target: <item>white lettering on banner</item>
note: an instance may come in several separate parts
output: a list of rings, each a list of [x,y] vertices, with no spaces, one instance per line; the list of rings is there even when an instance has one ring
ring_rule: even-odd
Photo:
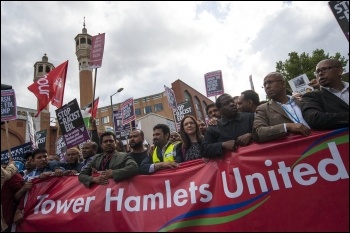
[[[125,199],[124,204],[123,202],[124,188],[119,189],[117,196],[112,196],[113,189],[107,188],[106,194],[105,211],[110,211],[111,201],[117,201],[117,211],[122,211],[122,203],[126,210],[130,212],[141,211],[141,199],[143,203],[142,210],[144,211],[148,210],[148,206],[150,205],[151,210],[160,209],[164,209],[164,194],[160,192],[153,194],[143,195],[143,199],[141,196],[130,196]],[[198,186],[194,182],[190,182],[190,185],[188,190],[190,194],[190,198],[188,198],[188,192],[184,189],[179,189],[174,192],[172,196],[171,191],[170,181],[166,179],[165,184],[166,198],[167,208],[171,207],[173,202],[177,206],[182,206],[186,204],[190,200],[191,204],[195,204],[197,202],[196,197],[196,191],[198,190]],[[203,195],[200,199],[201,202],[207,202],[211,201],[213,197],[212,193],[208,190],[209,186],[208,184],[199,185],[199,193]]]
[[[328,147],[330,152],[330,156],[321,160],[315,165],[316,169],[310,164],[306,163],[299,163],[293,167],[286,166],[285,161],[280,161],[276,162],[276,168],[268,170],[266,174],[262,173],[255,173],[242,176],[239,167],[233,167],[233,174],[226,174],[225,170],[221,173],[223,191],[226,197],[233,199],[248,193],[252,195],[260,192],[267,192],[269,189],[276,190],[293,188],[293,184],[298,184],[302,186],[309,186],[314,184],[321,178],[330,182],[335,182],[344,179],[348,179],[349,175],[340,154],[335,142],[328,142]],[[165,208],[180,207],[187,204],[206,203],[213,200],[213,194],[210,190],[210,184],[198,184],[194,181],[189,182],[188,188],[181,188],[175,189],[171,185],[170,180],[165,180],[163,188],[159,187],[159,192],[133,196],[125,194],[124,188],[106,188],[104,212],[111,212],[111,204],[115,204],[115,211],[122,211],[135,212],[164,209]],[[89,212],[91,202],[95,200],[95,196],[85,197],[87,198],[79,197],[68,200],[53,200],[49,199],[49,194],[44,194],[37,197],[38,203],[34,209],[34,214],[65,213],[69,211],[74,213],[85,212]],[[269,158],[264,161],[265,167],[270,167],[274,164]],[[333,167],[331,174],[327,167]],[[281,178],[279,184],[277,178]],[[227,182],[229,181],[235,182],[232,184]]]
[[[37,82],[39,86],[38,89],[39,89],[39,93],[42,94],[47,95],[47,98],[49,98],[49,87],[48,83],[49,83],[47,79],[46,80],[47,76],[46,74],[44,77],[39,79]],[[46,91],[45,88],[48,88]]]
[[[339,3],[334,6],[334,10],[335,9],[338,11],[336,12],[339,16],[339,14],[343,13],[345,15],[340,15],[339,18],[339,19],[343,19],[345,17],[349,22],[349,2],[347,1],[343,1]]]
[[[36,141],[39,143],[44,143],[46,140],[46,138],[41,138]]]
[[[348,179],[349,175],[347,172],[338,150],[336,146],[335,142],[329,142],[328,146],[330,150],[332,158],[327,158],[320,161],[317,168],[320,176],[324,179],[328,181],[332,182],[336,181],[340,179]],[[281,174],[285,188],[292,188],[292,184],[290,178],[288,174],[292,171],[292,177],[293,177],[295,181],[301,185],[306,186],[312,185],[316,182],[319,177],[315,176],[312,176],[307,179],[302,177],[308,175],[316,174],[316,170],[309,164],[303,163],[296,165],[293,170],[293,172],[290,167],[286,167],[285,163],[283,161],[278,163],[279,168],[277,173]],[[234,178],[236,185],[237,189],[235,192],[231,192],[228,188],[228,185],[226,176],[226,172],[222,172],[222,178],[224,190],[225,195],[230,198],[236,198],[242,195],[244,185],[238,167],[233,168]],[[256,192],[253,182],[254,178],[259,181],[261,192],[268,192],[267,184],[263,174],[259,173],[254,173],[254,174],[245,176],[245,181],[248,187],[250,194],[255,194]],[[268,172],[270,180],[271,185],[273,190],[279,190],[280,188],[277,182],[275,171],[271,170]],[[329,174],[325,168],[329,165],[333,165],[337,167],[338,171],[336,174]],[[266,160],[265,163],[266,166],[272,166],[272,160]]]
[[[66,131],[67,132],[68,132],[75,128],[74,127],[72,122],[80,117],[80,110],[76,110],[75,112],[71,113],[70,114],[71,109],[69,107],[58,113],[58,117],[60,121],[61,119],[63,123]]]
[[[37,197],[39,201],[39,203],[35,206],[34,210],[34,214],[38,214],[39,212],[42,214],[47,214],[51,213],[56,207],[56,214],[60,213],[62,211],[63,213],[67,213],[67,212],[71,207],[73,205],[72,209],[73,213],[77,213],[81,212],[84,207],[84,212],[89,212],[91,202],[96,198],[95,196],[89,197],[86,198],[86,204],[84,198],[71,199],[70,201],[66,200],[63,202],[60,200],[55,201],[53,200],[49,200],[49,199],[44,201],[44,199],[48,198],[49,196],[47,193],[46,195],[42,195]]]

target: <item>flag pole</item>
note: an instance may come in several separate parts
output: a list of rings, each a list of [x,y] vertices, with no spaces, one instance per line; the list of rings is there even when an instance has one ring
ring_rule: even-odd
[[[9,145],[9,141],[8,128],[8,124],[6,120],[5,122],[6,136],[7,145],[9,156],[9,162],[12,162],[13,160],[11,152],[11,149]]]
[[[95,97],[96,83],[97,72],[97,68],[95,68],[94,83],[93,94],[92,105],[92,109],[91,107],[92,111],[92,117],[93,115],[94,103]]]

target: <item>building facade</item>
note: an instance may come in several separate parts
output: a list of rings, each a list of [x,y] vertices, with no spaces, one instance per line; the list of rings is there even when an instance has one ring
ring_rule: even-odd
[[[155,115],[160,116],[169,121],[175,122],[174,115],[172,109],[168,105],[168,100],[165,91],[160,93],[156,93],[152,95],[146,96],[140,98],[134,99],[134,106],[136,118],[136,121],[138,121],[146,116],[150,115],[150,117]],[[214,102],[208,98],[201,93],[194,89],[190,86],[182,81],[178,79],[170,85],[175,95],[176,102],[181,103],[187,101],[191,104],[192,108],[192,114],[195,118],[204,120],[207,119],[206,106]],[[98,108],[96,116],[96,121],[99,133],[101,133],[107,129],[113,127],[112,116],[112,106],[106,106],[104,107]],[[153,128],[157,121],[151,120],[152,124],[154,123],[154,125],[150,125],[149,122],[146,124],[142,124],[141,130],[149,132],[149,128]],[[117,110],[121,108],[121,103],[116,103],[118,104],[113,104],[113,111]],[[171,122],[167,125],[171,126]]]

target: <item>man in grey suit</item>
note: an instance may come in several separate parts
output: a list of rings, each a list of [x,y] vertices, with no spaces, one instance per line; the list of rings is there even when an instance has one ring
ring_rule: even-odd
[[[138,174],[138,165],[133,158],[128,155],[124,152],[119,152],[116,150],[117,146],[117,141],[116,136],[113,132],[107,131],[102,133],[100,137],[100,141],[103,152],[102,154],[98,154],[94,156],[91,162],[88,166],[83,168],[77,179],[87,187],[91,187],[93,184],[104,185],[108,185],[110,178],[117,182],[130,178]]]
[[[320,89],[312,92],[306,93],[302,96],[302,113],[304,118],[312,129],[324,130],[341,128],[345,127],[349,127],[349,83],[341,80],[343,69],[340,61],[333,59],[326,59],[321,61],[317,64],[315,73],[317,81],[320,85]]]
[[[267,95],[270,100],[266,103],[262,104],[257,107],[253,125],[253,139],[258,142],[264,142],[280,138],[285,136],[289,133],[294,133],[301,134],[308,137],[312,132],[302,116],[300,106],[301,103],[297,100],[286,94],[286,82],[282,74],[277,72],[270,72],[264,79],[263,86]]]

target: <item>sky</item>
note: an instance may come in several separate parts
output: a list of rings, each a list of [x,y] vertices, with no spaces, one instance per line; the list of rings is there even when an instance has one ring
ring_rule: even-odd
[[[224,91],[234,96],[250,88],[249,75],[252,75],[255,90],[263,101],[267,97],[261,87],[266,74],[275,70],[277,62],[288,60],[288,53],[292,52],[312,54],[315,49],[322,49],[331,56],[338,52],[348,60],[349,44],[326,1],[270,2],[239,2],[190,1],[182,2],[104,2],[87,1],[83,2],[67,1],[35,2],[1,1],[1,83],[11,85],[16,93],[17,106],[36,109],[37,98],[26,88],[33,83],[34,65],[46,53],[49,60],[56,67],[67,60],[69,61],[64,98],[64,104],[76,98],[79,104],[79,76],[78,63],[75,53],[75,37],[82,32],[84,16],[87,32],[92,36],[105,32],[105,43],[102,67],[97,69],[95,97],[100,97],[99,107],[110,106],[110,96],[123,86],[124,90],[113,97],[113,104],[122,102],[131,97],[135,99],[163,92],[165,86],[171,87],[171,83],[179,79],[206,96],[204,74],[212,71],[221,70],[223,75]],[[50,105],[51,117],[56,117],[55,106]],[[209,98],[214,101],[214,97]]]

